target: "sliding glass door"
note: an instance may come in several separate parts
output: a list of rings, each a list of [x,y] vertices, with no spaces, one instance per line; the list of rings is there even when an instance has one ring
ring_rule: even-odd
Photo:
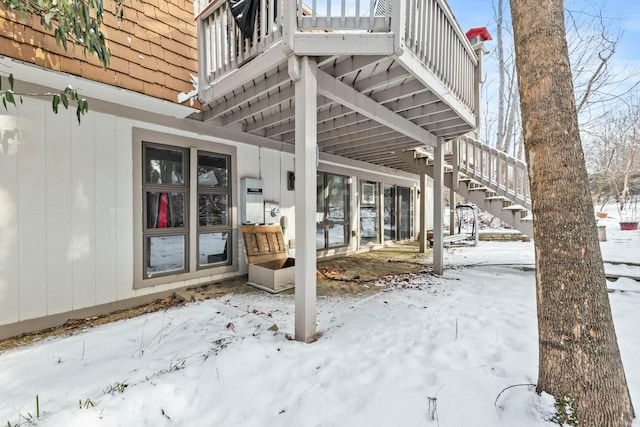
[[[407,187],[393,186],[384,186],[384,235],[385,241],[394,241],[407,240],[413,238],[413,225],[414,215],[413,190]]]
[[[350,196],[349,181],[348,177],[321,172],[317,176],[317,206],[316,221],[317,225],[316,244],[316,249],[326,249],[348,245],[350,229],[350,214],[349,210]]]

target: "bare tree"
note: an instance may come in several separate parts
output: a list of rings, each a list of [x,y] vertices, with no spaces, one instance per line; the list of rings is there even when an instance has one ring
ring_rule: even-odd
[[[498,79],[498,107],[496,137],[495,147],[501,151],[510,152],[513,137],[513,133],[517,126],[516,122],[519,120],[519,111],[517,108],[517,93],[515,73],[515,65],[513,59],[513,52],[511,40],[511,33],[509,25],[504,19],[504,10],[505,8],[503,0],[498,0],[494,7],[494,12],[496,23],[496,32]]]
[[[626,101],[622,107],[617,108],[602,115],[597,126],[593,126],[587,134],[589,139],[584,143],[587,156],[589,170],[591,175],[594,203],[601,203],[601,208],[614,196],[618,202],[618,207],[620,215],[627,214],[626,209],[630,196],[640,193],[639,183],[640,177],[640,107],[637,95]]]
[[[592,195],[594,204],[600,204],[600,212],[617,191],[615,183],[618,174],[622,144],[629,129],[629,125],[625,117],[620,115],[618,111],[613,111],[602,116],[601,125],[591,131],[584,133],[587,138],[584,144],[588,170],[592,181]]]
[[[615,56],[623,33],[615,19],[605,17],[600,6],[589,2],[580,2],[581,10],[566,9],[566,23],[569,52],[581,130],[600,125],[603,113],[607,111],[634,88],[635,74],[632,70],[613,70],[610,63]],[[512,32],[510,22],[504,15],[502,0],[498,0],[494,5],[494,15],[496,23],[496,54],[491,57],[496,61],[498,83],[497,94],[493,103],[497,105],[497,116],[486,115],[496,121],[490,124],[485,123],[485,127],[494,126],[498,127],[490,138],[496,137],[495,144],[496,148],[508,152],[519,153],[523,151],[519,144],[523,141],[518,132],[521,128],[519,106],[517,99],[517,76],[513,59]],[[487,91],[491,91],[491,85],[487,85]]]
[[[618,104],[638,85],[635,71],[622,69],[613,70],[611,63],[617,52],[623,33],[614,19],[605,17],[601,9],[591,6],[591,10],[566,10],[567,34],[579,122],[582,130],[599,125],[599,120],[605,113]],[[580,6],[587,8],[589,3]]]
[[[539,342],[539,370],[537,390],[554,395],[562,411],[558,411],[559,421],[585,426],[618,427],[631,426],[634,414],[621,359],[611,313],[580,136],[564,21],[563,1],[510,0],[526,156],[528,164],[533,209]]]

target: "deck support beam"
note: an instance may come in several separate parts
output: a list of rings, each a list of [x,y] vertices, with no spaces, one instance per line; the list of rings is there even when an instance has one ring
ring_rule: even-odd
[[[420,253],[425,254],[429,247],[428,243],[427,232],[427,177],[426,173],[420,172],[420,209],[419,207],[420,214],[420,239],[419,243],[420,247]]]
[[[305,342],[313,342],[316,338],[316,211],[316,201],[317,161],[316,154],[317,132],[317,64],[313,59],[306,57],[293,57],[288,60],[292,77],[300,77],[295,83],[295,224],[296,257],[295,280],[295,340]]]
[[[439,137],[439,142],[434,149],[434,168],[433,172],[434,188],[434,209],[433,262],[433,272],[438,275],[443,275],[444,263],[443,254],[444,250],[443,233],[443,196],[444,174],[444,140]]]
[[[435,135],[397,114],[365,95],[357,91],[352,87],[336,79],[332,76],[321,70],[317,70],[318,89],[320,94],[341,104],[352,110],[357,112],[375,121],[417,141],[421,141],[426,145],[435,146],[437,143]]]

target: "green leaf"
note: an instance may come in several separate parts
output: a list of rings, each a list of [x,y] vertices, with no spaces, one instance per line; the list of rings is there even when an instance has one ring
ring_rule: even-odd
[[[68,98],[64,92],[63,91],[60,95],[61,100],[63,105],[65,109],[68,109],[69,102]]]
[[[79,125],[81,122],[81,116],[87,112],[88,112],[88,103],[86,99],[79,99],[77,105],[76,114],[78,121]]]
[[[14,105],[14,106],[16,105],[14,96],[12,91],[7,91],[5,94],[6,101]]]
[[[54,94],[52,100],[52,106],[54,113],[56,113],[58,112],[58,108],[60,101],[60,97],[58,94]]]
[[[10,90],[13,90],[14,82],[14,78],[12,74],[9,74],[8,79],[9,84],[10,88]]]
[[[88,7],[87,3],[82,2],[82,7],[83,5],[84,21],[85,23],[89,23],[90,21],[89,7]]]

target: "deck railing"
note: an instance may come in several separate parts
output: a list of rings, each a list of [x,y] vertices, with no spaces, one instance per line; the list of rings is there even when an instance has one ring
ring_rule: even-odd
[[[474,92],[478,83],[474,79],[474,71],[478,63],[476,55],[444,0],[259,0],[258,12],[251,37],[246,38],[241,33],[233,18],[227,0],[214,0],[197,16],[198,32],[200,79],[201,88],[239,67],[283,39],[295,51],[295,32],[320,33],[334,32],[347,33],[394,33],[398,51],[405,49],[411,51],[470,111],[474,109]]]
[[[296,12],[297,16],[298,30],[303,31],[309,30],[316,31],[366,31],[387,32],[391,31],[392,0],[314,0],[297,0],[298,6]]]
[[[401,3],[406,7],[400,13],[405,16],[404,32],[406,45],[469,109],[474,110],[474,91],[477,84],[474,80],[474,72],[478,62],[477,57],[465,35],[455,20],[451,11],[444,0],[406,0]]]
[[[247,38],[242,35],[240,29],[234,21],[229,4],[226,0],[213,0],[200,14],[197,18],[200,79],[200,84],[209,83],[221,76],[236,69],[244,63],[265,50],[274,43],[282,39],[284,22],[283,11],[286,0],[261,0],[259,5],[258,14],[251,37]],[[266,15],[267,19],[261,19]]]
[[[469,177],[480,183],[500,195],[508,198],[525,208],[531,210],[531,203],[529,183],[526,163],[474,139],[467,137],[461,137],[457,139],[458,147],[458,160],[459,170]]]

